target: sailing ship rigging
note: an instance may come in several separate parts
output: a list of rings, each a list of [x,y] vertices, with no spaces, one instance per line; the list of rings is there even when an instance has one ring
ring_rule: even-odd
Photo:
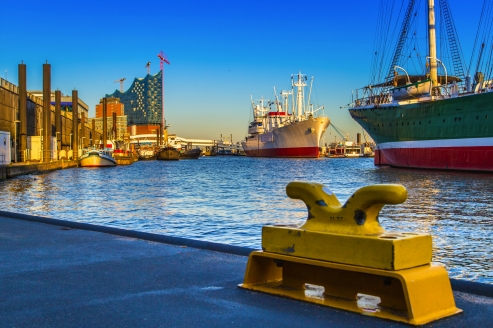
[[[390,19],[379,24],[375,46],[382,49],[374,52],[372,68],[368,85],[354,93],[349,113],[367,132],[377,144],[375,155],[375,164],[405,167],[464,170],[493,171],[493,156],[489,155],[493,149],[493,132],[487,119],[493,119],[492,50],[485,57],[486,49],[491,49],[491,35],[484,31],[477,40],[479,56],[474,71],[471,64],[466,67],[449,3],[445,0],[435,0],[410,0],[407,5],[402,5],[401,28],[393,34],[388,32],[397,24]],[[492,16],[491,1],[485,1],[479,29],[490,28]],[[380,13],[386,18],[396,17],[385,9],[392,2],[382,1]],[[421,38],[420,18],[426,18],[425,38]],[[426,39],[426,47],[419,42]],[[390,43],[395,45],[390,52]]]

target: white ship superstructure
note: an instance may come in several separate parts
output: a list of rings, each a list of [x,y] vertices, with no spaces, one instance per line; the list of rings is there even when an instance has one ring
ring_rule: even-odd
[[[292,81],[292,89],[288,91],[281,91],[281,102],[275,89],[276,99],[265,106],[263,98],[256,103],[252,102],[254,120],[250,124],[248,130],[248,136],[242,145],[247,156],[258,157],[320,157],[319,145],[322,136],[330,122],[328,118],[317,113],[325,107],[314,109],[310,101],[311,85],[307,103],[305,101],[306,76],[300,72],[297,76],[297,81]]]

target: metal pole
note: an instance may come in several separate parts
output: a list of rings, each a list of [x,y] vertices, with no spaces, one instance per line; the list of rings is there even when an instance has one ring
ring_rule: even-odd
[[[59,156],[59,152],[61,149],[63,136],[62,135],[62,130],[61,109],[61,91],[56,89],[55,94],[55,136],[57,139],[57,159]],[[60,138],[58,140],[58,134],[60,134]]]
[[[61,132],[56,132],[56,136],[54,137],[56,137],[57,145],[57,159],[59,159],[60,150],[60,146],[61,142],[58,138],[58,134],[62,135],[61,134]]]
[[[437,65],[436,56],[437,58],[436,49],[436,40],[435,19],[435,15],[434,0],[428,0],[428,32],[429,46],[428,51],[429,49],[430,67],[430,78],[433,86],[437,86]]]
[[[107,99],[105,98],[102,99],[103,113],[103,149],[105,149],[107,144]]]
[[[78,108],[78,91],[76,90],[72,90],[72,108],[73,130],[73,139],[72,148],[75,153],[73,156],[73,159],[76,160],[78,159],[78,150],[79,124],[78,119],[79,121]]]
[[[51,160],[51,138],[52,134],[51,123],[51,65],[47,63],[43,65],[43,127],[43,162],[47,162]]]
[[[21,123],[20,126],[20,151],[24,158],[20,158],[23,163],[27,160],[26,154],[27,144],[27,94],[26,65],[22,62],[22,63],[18,65],[19,95],[19,119]]]
[[[21,122],[19,121],[21,120],[14,120],[14,161],[16,164],[17,160],[17,135],[16,130],[17,123]]]
[[[43,144],[43,136],[42,131],[43,133],[43,128],[40,128],[39,131],[41,132],[39,132],[41,140],[40,141],[40,163],[44,162],[43,161],[43,153],[44,149]]]

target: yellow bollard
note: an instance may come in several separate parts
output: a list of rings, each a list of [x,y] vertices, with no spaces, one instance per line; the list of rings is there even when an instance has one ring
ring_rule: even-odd
[[[432,248],[431,236],[426,234],[399,232],[388,233],[378,222],[378,214],[385,204],[400,204],[408,198],[406,188],[400,185],[377,185],[364,187],[356,191],[344,205],[340,204],[336,196],[322,184],[305,182],[290,182],[285,190],[290,198],[302,200],[307,205],[308,215],[306,223],[298,227],[290,226],[264,226],[262,232],[262,251],[252,252],[247,265],[244,281],[239,287],[283,296],[417,325],[424,324],[462,311],[456,308],[447,272],[443,266],[431,264]]]

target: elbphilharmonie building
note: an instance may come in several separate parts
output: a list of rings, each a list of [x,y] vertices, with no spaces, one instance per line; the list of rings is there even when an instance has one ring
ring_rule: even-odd
[[[120,103],[124,104],[124,114],[127,115],[127,119],[128,125],[159,125],[162,121],[162,71],[160,71],[153,75],[148,74],[145,78],[135,78],[130,87],[124,92],[117,90],[112,94],[107,94],[106,97],[120,98]]]

